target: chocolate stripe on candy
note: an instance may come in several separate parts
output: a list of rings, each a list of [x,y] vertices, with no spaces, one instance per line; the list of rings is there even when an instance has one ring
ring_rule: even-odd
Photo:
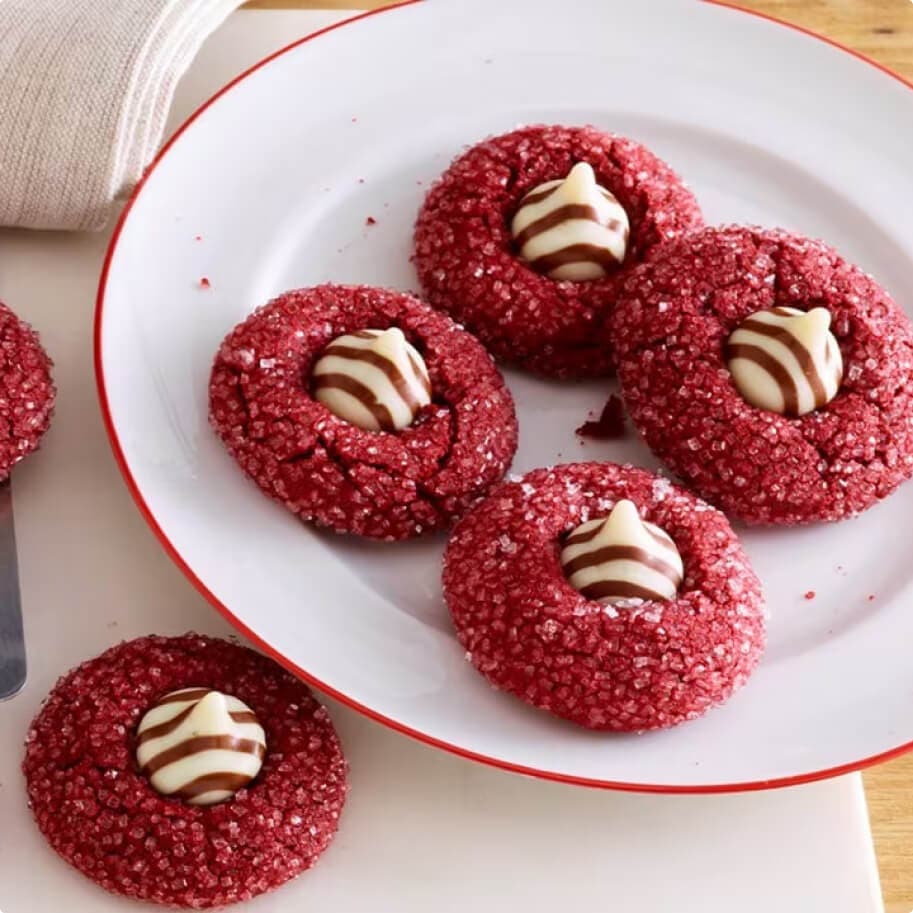
[[[662,557],[651,554],[648,550],[632,545],[611,545],[580,554],[568,561],[564,566],[564,572],[569,577],[574,575],[577,571],[595,567],[608,562],[622,559],[635,562],[653,570],[670,580],[677,586],[680,579],[680,573],[675,567]]]
[[[546,213],[525,227],[514,239],[517,245],[522,249],[528,241],[540,234],[571,219],[581,219],[599,223],[600,219],[599,211],[593,206],[586,204],[567,204]]]
[[[811,352],[790,332],[789,328],[766,323],[760,320],[749,318],[742,323],[740,329],[744,331],[759,334],[780,342],[792,353],[803,375],[811,387],[816,403],[823,404],[827,401],[827,393]]]
[[[193,711],[196,702],[209,692],[205,689],[201,689],[196,692],[197,697],[174,717],[170,720],[161,724],[147,728],[137,735],[137,744],[139,745],[152,739],[166,735],[178,728]],[[250,711],[233,711],[228,714],[235,723],[257,723],[257,717]]]
[[[387,406],[377,401],[375,394],[370,387],[343,373],[316,375],[314,381],[314,391],[318,400],[329,406],[327,393],[344,393],[358,402],[373,417],[376,427],[366,430],[395,430],[395,424],[392,414]],[[344,415],[340,415],[355,424],[364,425]],[[338,402],[340,397],[336,396],[330,402]],[[340,412],[330,409],[338,414]]]
[[[578,527],[567,536],[564,543],[565,548],[575,545],[586,543],[598,536],[601,530],[601,523],[593,521],[582,525]]]
[[[163,768],[178,761],[209,750],[231,751],[249,754],[261,759],[265,753],[265,746],[255,739],[245,739],[230,735],[205,735],[187,739],[162,751],[151,758],[142,766],[141,772],[150,777]]]
[[[672,539],[661,529],[640,519],[636,506],[630,500],[620,500],[607,517],[595,519],[576,528],[565,539],[561,553],[561,565],[569,583],[588,599],[604,603],[617,604],[632,600],[660,601],[674,598],[683,579],[683,568],[680,555]]]
[[[736,387],[745,400],[755,406],[792,417],[800,416],[825,406],[836,394],[842,380],[843,369],[842,358],[836,339],[830,331],[830,314],[825,308],[815,308],[807,313],[796,309],[779,306],[748,316],[731,335],[724,346],[724,356]]]
[[[521,199],[520,205],[531,205],[540,202],[553,194],[565,181],[560,180],[549,181],[530,191],[525,195]],[[597,185],[597,189],[607,200],[615,200],[614,195],[601,186]]]
[[[173,692],[159,699],[157,705],[179,702],[180,703],[197,700],[205,696],[209,693],[210,689],[202,688],[189,688]]]
[[[160,794],[183,799],[193,804],[212,804],[223,801],[254,779],[259,771],[266,752],[265,734],[252,710],[236,698],[208,689],[193,688],[171,693],[163,697],[146,712],[137,730],[136,755],[138,767]]]
[[[596,245],[590,244],[573,244],[552,253],[543,255],[530,262],[532,266],[541,272],[551,275],[560,268],[574,264],[598,264],[606,272],[617,263],[612,253]]]
[[[416,378],[421,382],[422,386],[430,401],[431,391],[431,383],[424,364],[419,355],[407,350],[407,355],[410,366]]]
[[[174,793],[174,797],[181,799],[192,804],[202,804],[196,801],[202,796],[215,792],[221,793],[226,792],[232,795],[247,784],[249,780],[246,775],[223,771],[203,775],[190,782]]]
[[[369,349],[346,346],[334,343],[325,350],[325,355],[330,355],[345,359],[360,361],[373,365],[385,374],[402,400],[411,408],[416,411],[422,406],[414,392],[410,378],[403,375],[398,366],[388,358]],[[414,372],[415,377],[424,380],[413,359],[409,356],[410,367]],[[318,376],[317,380],[323,387],[327,378],[340,376],[332,375]],[[427,389],[423,382],[420,389]]]
[[[616,603],[628,600],[653,601],[664,601],[669,598],[663,593],[630,581],[612,579],[614,580],[602,580],[583,586],[580,590],[581,594],[589,600],[610,603]]]
[[[520,206],[533,205],[546,199],[554,193],[563,182],[560,180],[548,182],[529,192],[521,200]]]
[[[426,366],[420,354],[409,344],[401,330],[392,327],[387,330],[365,329],[339,337],[329,344],[313,368],[312,387],[315,397],[337,416],[365,430],[393,432],[409,426],[418,414],[431,400],[431,385]]]
[[[555,279],[586,280],[603,277],[624,260],[629,233],[629,221],[624,209],[610,192],[597,184],[592,167],[586,163],[577,163],[564,180],[550,181],[535,188],[522,198],[511,223],[512,236],[521,256],[537,271]]]
[[[757,346],[729,342],[726,348],[726,360],[730,363],[736,359],[744,359],[757,365],[765,371],[775,382],[781,395],[783,403],[782,413],[795,416],[799,414],[799,395],[794,378],[786,367],[768,352]]]

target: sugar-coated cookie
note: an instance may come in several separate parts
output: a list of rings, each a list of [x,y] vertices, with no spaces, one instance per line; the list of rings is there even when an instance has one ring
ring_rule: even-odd
[[[120,644],[71,671],[55,685],[29,731],[23,766],[31,809],[44,837],[63,859],[108,891],[137,899],[184,908],[209,908],[246,900],[279,886],[312,866],[334,838],[347,790],[347,766],[332,722],[305,685],[265,656],[231,642],[190,634],[180,637],[145,637]],[[138,726],[152,707],[175,692],[190,688],[216,690],[243,703],[245,710],[235,714],[242,726],[254,715],[265,734],[265,750],[256,777],[219,804],[197,805],[159,792],[137,762]]]
[[[446,550],[443,579],[446,602],[469,660],[492,684],[534,706],[594,730],[636,731],[667,727],[696,717],[725,700],[745,682],[759,661],[766,640],[761,586],[725,516],[684,490],[644,470],[606,463],[577,463],[536,470],[498,487],[456,525]],[[626,544],[610,529],[605,545],[594,539],[594,526],[604,525],[622,501],[640,518],[636,537]],[[576,574],[584,563],[596,568],[601,584],[611,583],[618,598],[606,601],[607,590]],[[587,539],[594,543],[595,552],[580,553]]]
[[[612,373],[612,352],[600,330],[614,305],[617,291],[627,274],[659,245],[703,224],[696,200],[672,169],[641,144],[591,127],[528,126],[474,145],[457,159],[429,191],[416,224],[414,259],[425,298],[434,306],[450,314],[478,336],[497,358],[540,374],[561,378],[604,376]],[[567,259],[568,248],[583,249],[589,266],[604,262],[597,279],[562,279],[561,258]],[[569,192],[554,187],[583,166],[592,176],[587,187]],[[532,215],[517,212],[533,201]],[[551,190],[556,194],[549,199],[534,199]],[[562,206],[552,205],[559,195]]]
[[[489,354],[475,338],[410,294],[368,287],[325,285],[287,292],[252,314],[229,334],[216,355],[210,382],[210,418],[212,426],[243,469],[266,492],[302,518],[332,529],[379,539],[400,540],[448,526],[503,476],[517,446],[517,424],[512,398]],[[387,430],[369,430],[357,423],[376,425]],[[389,371],[397,374],[391,387]]]
[[[741,227],[709,228],[674,243],[633,273],[622,291],[610,325],[625,402],[633,422],[655,453],[702,497],[743,521],[761,524],[794,524],[842,519],[861,512],[885,497],[913,473],[913,334],[909,319],[879,284],[824,243],[781,231]],[[755,371],[756,395],[738,386],[748,369]],[[783,395],[778,409],[777,386]]]

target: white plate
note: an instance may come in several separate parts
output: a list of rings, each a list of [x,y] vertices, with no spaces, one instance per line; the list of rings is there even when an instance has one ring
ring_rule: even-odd
[[[305,528],[245,479],[206,425],[207,379],[212,355],[225,333],[256,306],[283,289],[330,280],[416,287],[409,259],[412,222],[426,186],[465,144],[524,122],[593,123],[644,141],[677,168],[695,188],[709,222],[754,221],[825,237],[878,277],[901,302],[913,302],[913,172],[913,96],[908,85],[821,41],[742,12],[690,0],[641,3],[573,0],[557,5],[515,0],[431,0],[360,19],[291,47],[241,78],[193,117],[161,156],[132,201],[115,235],[99,291],[96,352],[101,398],[116,453],[138,503],[163,544],[215,606],[277,658],[323,689],[395,728],[478,760],[558,779],[624,788],[703,791],[780,785],[842,772],[903,749],[913,740],[913,666],[907,655],[913,629],[907,525],[913,506],[913,484],[854,522],[796,530],[745,531],[743,540],[766,587],[771,612],[769,649],[755,677],[729,704],[684,727],[643,736],[600,736],[550,718],[490,689],[466,663],[450,628],[437,581],[442,540],[386,546],[328,536]],[[580,445],[572,429],[604,400],[610,384],[555,385],[508,373],[520,412],[521,444],[514,471],[558,461],[607,458],[656,465],[638,442]]]

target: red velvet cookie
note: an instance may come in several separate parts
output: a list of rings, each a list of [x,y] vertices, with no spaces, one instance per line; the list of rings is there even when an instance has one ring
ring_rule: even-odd
[[[30,728],[24,767],[30,804],[39,827],[56,853],[107,891],[156,903],[199,909],[246,900],[279,886],[312,866],[334,837],[347,789],[347,770],[337,735],[327,714],[303,684],[266,657],[230,642],[190,634],[180,637],[147,637],[120,644],[73,670],[58,682]],[[252,784],[221,804],[200,807],[160,795],[137,769],[135,759],[136,728],[141,717],[161,695],[191,686],[213,688],[240,698],[253,710],[265,730],[267,746],[262,769]]]
[[[709,228],[666,247],[660,256],[633,272],[621,295],[610,325],[623,392],[630,416],[653,451],[704,498],[750,523],[785,524],[838,520],[859,513],[886,496],[913,473],[913,333],[908,318],[876,282],[823,243],[783,232],[741,228]],[[723,352],[729,336],[747,316],[773,307],[826,308],[843,361],[843,378],[835,397],[815,411],[794,418],[753,406],[737,391]]]
[[[299,516],[335,530],[381,539],[398,540],[448,526],[504,475],[517,447],[517,426],[512,398],[493,362],[479,342],[444,316],[408,294],[375,288],[328,285],[286,293],[255,312],[227,336],[216,357],[210,381],[210,420],[231,454],[260,487]],[[420,410],[410,426],[395,433],[366,431],[337,416],[313,396],[311,376],[314,364],[334,339],[370,328],[384,329],[398,326],[424,359],[430,381],[432,402]]]
[[[497,488],[456,526],[446,551],[443,577],[445,597],[460,639],[474,665],[497,688],[508,691],[530,704],[594,730],[635,731],[667,727],[694,718],[728,698],[748,678],[758,662],[766,641],[761,586],[725,517],[684,490],[639,468],[610,464],[582,463],[539,469]],[[672,601],[636,600],[612,606],[589,600],[567,582],[559,555],[569,533],[582,523],[607,515],[620,499],[632,500],[644,519],[662,528],[672,538],[684,564],[684,579]]]
[[[447,312],[474,332],[497,358],[544,375],[562,378],[609,375],[613,369],[612,353],[598,333],[614,304],[618,289],[632,267],[644,260],[658,245],[702,224],[699,208],[691,193],[666,164],[639,143],[589,127],[533,126],[483,141],[458,158],[428,193],[416,225],[414,259],[425,297],[433,306]],[[566,176],[574,163],[591,164],[600,185],[612,193],[627,213],[631,231],[623,263],[602,278],[589,281],[556,280],[535,271],[519,257],[509,224],[523,196],[543,183]]]
[[[52,364],[33,329],[19,318],[7,307],[0,302],[0,480],[6,479],[14,465],[39,446],[40,441],[49,426],[55,399],[55,391],[50,372]]]

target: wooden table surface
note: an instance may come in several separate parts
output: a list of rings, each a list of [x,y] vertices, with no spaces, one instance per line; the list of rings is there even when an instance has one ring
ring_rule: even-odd
[[[896,71],[913,82],[913,4],[907,0],[743,0],[739,5],[803,26],[861,52]],[[864,776],[887,913],[911,913],[913,909],[913,754],[868,770]],[[390,0],[252,0],[247,5],[253,8],[372,8],[390,5]]]

